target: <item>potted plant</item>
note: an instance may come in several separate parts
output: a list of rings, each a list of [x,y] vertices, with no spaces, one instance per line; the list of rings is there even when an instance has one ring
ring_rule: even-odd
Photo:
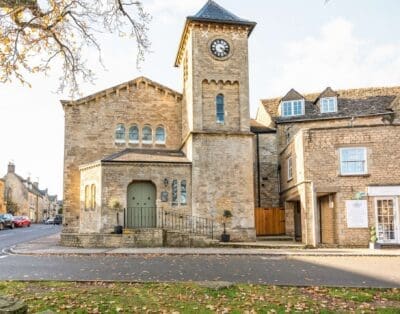
[[[122,206],[120,202],[118,201],[114,201],[112,205],[112,208],[116,210],[116,216],[117,224],[118,225],[114,226],[114,234],[122,234],[123,232],[123,227],[119,222],[119,211],[121,210]]]
[[[376,228],[372,226],[370,229],[370,237],[369,248],[372,249],[378,249],[380,248],[380,244],[377,241]]]
[[[221,235],[221,242],[229,242],[230,240],[230,234],[227,234],[226,231],[226,224],[228,220],[228,219],[232,217],[232,214],[230,210],[224,210],[223,215],[223,233]]]

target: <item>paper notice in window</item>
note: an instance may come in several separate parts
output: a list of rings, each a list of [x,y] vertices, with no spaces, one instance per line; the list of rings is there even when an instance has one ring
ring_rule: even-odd
[[[368,228],[368,208],[367,201],[365,200],[348,200],[346,201],[347,223],[347,227],[350,228]]]

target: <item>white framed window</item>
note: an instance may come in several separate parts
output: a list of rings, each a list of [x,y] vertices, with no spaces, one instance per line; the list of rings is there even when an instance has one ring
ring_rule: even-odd
[[[293,177],[293,166],[292,157],[289,157],[287,160],[287,175],[288,181],[292,179]]]
[[[129,143],[135,143],[133,144],[139,143],[139,128],[135,125],[134,125],[130,127],[129,132]]]
[[[283,101],[281,105],[281,115],[285,117],[293,116],[297,116],[304,115],[304,100],[295,100],[293,101]]]
[[[364,147],[348,147],[344,148],[340,148],[340,171],[341,175],[361,175],[367,173],[367,149]]]
[[[115,131],[115,142],[118,143],[124,143],[125,141],[125,126],[122,124],[118,124]]]
[[[320,112],[323,113],[328,113],[337,112],[337,98],[335,97],[326,97],[320,99]]]
[[[159,144],[165,144],[166,140],[166,136],[164,127],[160,126],[156,128],[156,143]]]
[[[142,143],[145,144],[152,144],[153,142],[152,134],[152,130],[150,126],[144,126],[142,130]]]

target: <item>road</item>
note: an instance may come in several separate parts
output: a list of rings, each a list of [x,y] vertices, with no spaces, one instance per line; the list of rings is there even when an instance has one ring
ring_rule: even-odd
[[[299,256],[295,257],[275,256],[220,256],[186,255],[174,256],[168,255],[100,256],[89,255],[85,256],[41,256],[3,255],[0,259],[0,280],[100,280],[146,282],[151,281],[158,282],[220,280],[234,282],[286,285],[316,286],[314,285],[333,286],[374,287],[400,287],[400,257],[337,257]],[[7,234],[15,233],[15,238],[11,239],[7,236],[1,237],[10,244],[53,233],[58,231],[60,227],[46,226],[37,226],[32,228],[30,232],[23,230],[9,230]],[[0,236],[5,234],[0,231]],[[4,248],[4,243],[0,241]]]
[[[7,249],[12,246],[17,244],[31,241],[35,239],[54,234],[60,232],[61,227],[56,225],[32,224],[31,227],[9,229],[5,229],[0,232],[0,256],[4,256]]]

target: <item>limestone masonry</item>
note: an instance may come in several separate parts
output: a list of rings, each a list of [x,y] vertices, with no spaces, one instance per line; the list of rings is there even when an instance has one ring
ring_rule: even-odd
[[[232,241],[254,241],[257,235],[287,235],[310,246],[324,245],[367,246],[371,227],[375,227],[381,244],[400,243],[399,199],[400,193],[400,131],[399,126],[400,88],[383,88],[337,91],[327,88],[319,93],[305,96],[293,89],[281,98],[261,101],[256,120],[250,120],[249,106],[248,39],[256,24],[235,15],[209,0],[197,14],[187,17],[175,62],[182,71],[183,91],[177,92],[145,77],[141,77],[75,101],[62,101],[65,114],[64,207],[62,243],[75,246],[161,246],[204,245],[202,238],[219,238],[224,223]]]

